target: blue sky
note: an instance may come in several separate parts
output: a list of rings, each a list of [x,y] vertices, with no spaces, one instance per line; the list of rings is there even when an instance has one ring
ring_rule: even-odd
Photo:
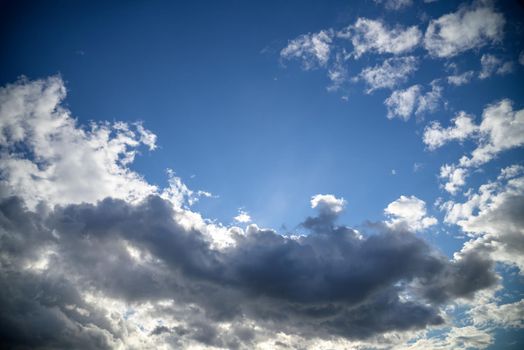
[[[18,196],[39,216],[37,201],[62,207],[96,203],[109,196],[134,207],[148,195],[157,195],[175,208],[178,223],[190,223],[203,232],[240,230],[245,234],[259,228],[273,229],[276,236],[313,235],[320,227],[303,218],[315,218],[357,229],[367,237],[384,230],[411,232],[456,265],[474,253],[488,257],[497,279],[470,292],[452,296],[435,306],[448,322],[432,339],[431,322],[414,329],[430,333],[407,333],[395,328],[406,342],[394,346],[407,348],[408,341],[422,348],[518,348],[522,341],[522,311],[509,321],[479,314],[500,315],[507,308],[522,310],[522,275],[523,214],[524,76],[524,6],[518,1],[447,1],[371,0],[363,1],[270,1],[242,2],[95,1],[5,2],[0,5],[0,40],[4,53],[0,58],[0,84],[3,88],[2,157],[2,196]],[[68,110],[68,120],[77,119],[68,136],[44,131],[57,112],[31,112],[32,102],[47,98]],[[342,346],[334,330],[323,334],[288,340],[290,346]],[[167,336],[161,340],[176,347],[229,345],[226,340],[205,343],[195,336],[186,343],[173,343]],[[341,336],[342,341],[359,341],[350,346],[382,347],[381,341]],[[460,307],[472,310],[462,327],[451,321]],[[248,347],[265,343],[263,332],[242,344]],[[25,103],[23,112],[10,112],[18,95]],[[250,307],[240,314],[255,325],[258,321]],[[90,122],[108,130],[108,139],[89,128]],[[52,139],[66,140],[59,146],[71,151],[71,157],[61,153]],[[293,337],[307,331],[293,324],[287,332]],[[14,136],[18,127],[25,131],[19,140]],[[136,241],[138,251],[150,247]],[[151,143],[144,137],[153,135],[157,138]],[[117,121],[127,123],[125,127],[114,126]],[[34,170],[21,160],[36,164]],[[336,343],[313,343],[319,339]],[[463,335],[465,344],[455,343]],[[403,283],[414,283],[410,276]]]

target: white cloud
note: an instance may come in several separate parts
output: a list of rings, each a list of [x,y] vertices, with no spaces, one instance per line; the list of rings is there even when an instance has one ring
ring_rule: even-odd
[[[471,157],[463,157],[460,161],[461,166],[478,166],[488,162],[502,152],[514,148],[524,146],[524,109],[513,111],[512,101],[505,99],[501,101],[488,106],[484,110],[482,116],[482,121],[478,127],[478,147],[471,152]]]
[[[443,129],[438,122],[434,122],[425,128],[423,139],[428,148],[432,150],[442,146],[451,141],[462,141],[468,139],[473,139],[477,145],[470,156],[463,155],[457,164],[450,165],[446,164],[441,169],[440,177],[448,180],[444,187],[448,192],[454,194],[465,184],[465,180],[470,168],[480,166],[490,161],[500,153],[507,150],[524,146],[524,110],[514,111],[510,100],[504,99],[485,108],[482,115],[482,120],[479,125],[473,124],[473,117],[461,112],[452,121],[454,125]]]
[[[442,204],[442,209],[446,211],[445,222],[458,225],[464,232],[474,238],[464,245],[463,251],[479,251],[497,261],[516,266],[524,273],[524,224],[522,214],[524,210],[524,177],[506,179],[507,171],[503,171],[497,181],[487,183],[479,187],[478,191],[469,193],[465,202],[448,201]]]
[[[369,87],[366,92],[370,93],[378,89],[385,88],[393,88],[397,85],[406,81],[408,76],[417,70],[418,66],[418,60],[413,56],[407,56],[405,57],[396,57],[387,59],[380,65],[366,68],[360,73],[359,77],[365,81]]]
[[[498,180],[505,180],[513,178],[518,176],[524,173],[524,166],[517,164],[515,164],[501,169],[500,174],[498,177]]]
[[[475,1],[471,6],[461,6],[457,12],[447,14],[429,23],[424,39],[424,46],[432,56],[441,57],[451,57],[468,50],[481,47],[489,43],[500,41],[503,35],[503,29],[505,21],[503,15],[495,11],[492,5],[491,1]]]
[[[406,197],[401,195],[398,199],[391,203],[385,208],[384,212],[390,219],[386,222],[389,226],[399,228],[406,228],[413,231],[419,231],[425,229],[438,223],[437,219],[431,216],[427,216],[426,203],[415,196]]]
[[[384,4],[385,8],[391,10],[399,10],[410,6],[413,4],[413,0],[374,0],[376,4],[377,3],[380,4]]]
[[[465,84],[469,83],[475,74],[475,72],[473,71],[467,71],[461,74],[457,74],[448,76],[447,79],[448,83],[457,86],[465,85]]]
[[[524,51],[521,51],[519,55],[518,60],[519,64],[524,65]]]
[[[342,212],[347,202],[344,198],[337,198],[331,194],[318,194],[313,196],[312,197],[310,203],[312,208],[317,209],[321,214],[330,215],[337,215]]]
[[[197,202],[200,197],[210,197],[213,195],[204,191],[199,191],[195,193],[191,190],[183,183],[182,179],[176,176],[175,172],[171,169],[167,169],[168,182],[168,186],[162,190],[160,196],[165,199],[176,205],[177,207],[181,207],[185,203],[191,205]]]
[[[478,131],[478,126],[474,124],[474,117],[469,115],[464,112],[459,112],[451,121],[453,125],[446,128],[442,127],[439,122],[432,122],[424,129],[423,141],[428,147],[431,150],[437,149],[450,141],[462,141],[470,137]]]
[[[332,36],[333,36],[332,32],[328,30],[323,30],[317,33],[301,35],[295,39],[290,41],[286,47],[280,52],[281,57],[287,59],[297,59],[302,61],[303,68],[306,70],[312,69],[318,67],[325,67],[329,59],[331,51]]]
[[[387,107],[388,111],[387,116],[390,119],[397,117],[406,121],[409,120],[415,109],[420,95],[421,87],[420,85],[414,85],[406,89],[394,91],[384,102]]]
[[[408,52],[414,49],[421,41],[422,35],[418,27],[414,26],[403,28],[402,27],[388,28],[382,21],[363,18],[358,18],[354,25],[350,26],[343,31],[339,32],[339,36],[350,39],[354,48],[354,54],[357,58],[367,52],[387,53],[396,54],[400,54]]]
[[[428,112],[434,112],[437,108],[442,96],[442,88],[435,80],[431,84],[431,90],[419,96],[417,109],[414,113],[418,115]]]
[[[431,86],[431,90],[423,94],[421,85],[414,85],[406,89],[394,91],[384,102],[387,107],[388,111],[387,117],[390,119],[397,117],[405,121],[409,120],[412,114],[420,115],[426,112],[432,112],[436,110],[440,101],[442,93],[442,89],[436,82],[432,82]]]
[[[247,212],[243,210],[239,210],[238,215],[234,217],[234,220],[239,223],[247,223],[251,222],[251,218],[248,212]]]
[[[453,164],[444,164],[440,169],[439,179],[446,179],[446,183],[444,185],[444,189],[448,192],[452,194],[456,194],[461,187],[465,185],[465,180],[468,175],[467,169],[457,166]]]
[[[156,136],[139,124],[133,125],[121,122],[111,123],[93,123],[87,128],[78,127],[70,112],[61,105],[66,95],[66,90],[60,77],[55,76],[44,80],[29,81],[22,79],[15,83],[0,88],[0,145],[8,150],[23,142],[32,156],[30,157],[24,152],[4,152],[0,154],[0,168],[3,175],[3,183],[8,185],[9,190],[22,196],[31,207],[42,200],[55,204],[94,202],[108,196],[125,199],[129,201],[137,201],[155,192],[157,188],[144,181],[142,177],[127,167],[133,160],[140,146],[145,145],[151,150],[155,148]]]
[[[483,303],[479,305],[475,305],[472,309],[468,311],[468,314],[471,318],[474,324],[481,326],[491,326],[507,328],[524,328],[524,299],[516,302],[504,304],[498,304],[495,302]]]
[[[345,65],[345,56],[341,53],[337,53],[333,62],[328,69],[328,77],[332,83],[327,87],[328,91],[336,91],[341,87],[344,82],[348,80],[348,72]]]
[[[502,59],[490,54],[483,54],[481,58],[481,71],[479,75],[479,79],[486,79],[494,74],[501,75],[507,74],[513,71],[514,65],[512,61],[503,62]]]

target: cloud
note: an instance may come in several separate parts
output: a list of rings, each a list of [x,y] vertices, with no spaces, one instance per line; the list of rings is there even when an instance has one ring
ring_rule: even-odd
[[[398,26],[394,28],[388,28],[381,20],[373,20],[365,18],[358,18],[355,24],[338,33],[339,36],[351,40],[353,47],[353,53],[356,58],[367,52],[374,52],[382,54],[389,53],[397,55],[405,53],[414,49],[420,42],[422,35],[419,29],[415,26],[404,28]]]
[[[474,324],[486,327],[486,326],[510,328],[524,328],[524,299],[516,302],[504,304],[498,304],[495,302],[484,303],[473,307],[468,313],[472,319]]]
[[[483,54],[481,58],[481,65],[482,67],[479,76],[480,79],[485,79],[495,74],[499,75],[503,75],[512,72],[514,68],[514,64],[510,61],[504,62],[499,58],[493,55],[489,54]]]
[[[391,227],[403,227],[411,231],[418,231],[423,230],[438,223],[437,219],[435,217],[427,216],[426,203],[415,196],[406,197],[401,195],[398,199],[388,204],[384,211],[386,215],[390,218],[387,224]]]
[[[348,71],[345,65],[346,58],[343,54],[339,52],[335,56],[334,60],[328,69],[328,77],[332,83],[327,87],[328,91],[335,91],[339,89],[348,79]]]
[[[176,318],[192,331],[186,335],[190,340],[208,344],[224,344],[214,324],[221,323],[255,322],[260,328],[273,329],[276,322],[280,331],[302,334],[322,338],[335,335],[350,339],[364,339],[384,332],[417,329],[443,322],[439,310],[440,303],[457,298],[469,298],[474,292],[494,284],[492,266],[474,259],[465,259],[451,262],[414,235],[406,231],[388,229],[365,238],[348,227],[335,225],[316,227],[306,236],[287,238],[271,230],[263,230],[251,225],[246,233],[235,235],[235,245],[222,249],[213,249],[201,231],[187,229],[178,223],[178,215],[171,203],[156,196],[152,196],[137,204],[109,198],[95,204],[74,204],[56,208],[43,216],[25,209],[21,200],[15,197],[4,200],[0,205],[2,236],[1,256],[2,266],[23,273],[17,275],[25,284],[35,280],[32,275],[62,280],[81,295],[73,302],[58,296],[63,305],[49,304],[44,296],[33,302],[50,314],[55,307],[65,314],[69,304],[81,314],[94,314],[93,307],[104,304],[96,298],[90,303],[82,290],[131,305],[157,305],[165,300],[172,300],[175,305],[193,305],[202,311],[203,323],[210,325],[200,331],[192,313],[177,312]],[[4,320],[14,339],[22,339],[21,330],[14,320],[24,318],[24,314],[13,309]],[[102,317],[99,328],[106,330],[108,338],[117,342],[125,342],[124,337],[110,326],[115,322]],[[25,298],[10,274],[4,274],[6,285],[12,286],[12,294],[6,296],[8,302],[16,295]],[[76,328],[80,331],[90,326],[88,319],[75,319]],[[156,315],[169,319],[170,311],[157,306]],[[35,334],[41,334],[40,326],[23,323]],[[34,269],[44,252],[53,252],[45,255],[49,261]],[[477,283],[468,282],[468,271],[474,271]],[[413,293],[409,301],[401,300],[399,293]],[[331,199],[318,202],[333,208]],[[53,338],[40,338],[43,347]],[[155,325],[147,333],[161,333]],[[74,322],[66,313],[66,322]]]
[[[490,346],[494,340],[493,336],[486,331],[473,326],[466,326],[462,327],[451,328],[444,338],[430,339],[426,339],[422,338],[406,348],[410,350],[425,349],[435,349],[450,350],[462,348],[465,349],[484,349]]]
[[[428,112],[432,112],[436,110],[441,99],[442,93],[442,88],[435,81],[431,83],[431,90],[425,93],[422,93],[422,86],[417,84],[403,90],[394,91],[383,103],[387,106],[388,112],[387,117],[390,119],[397,117],[405,121],[409,120],[412,114],[420,115]]]
[[[310,202],[311,204],[311,208],[317,209],[321,215],[337,215],[342,212],[347,202],[342,198],[337,198],[333,195],[329,194],[318,194],[313,196],[312,197]]]
[[[435,20],[432,20],[429,24],[424,37],[424,46],[432,56],[445,58],[455,56],[465,51],[481,47],[491,43],[497,42],[502,39],[505,20],[502,14],[495,11],[491,1],[479,1],[474,2],[468,6],[461,6],[457,12],[447,14]]]
[[[66,91],[61,77],[55,76],[46,79],[31,81],[23,78],[13,84],[0,88],[0,146],[3,150],[0,154],[0,167],[4,181],[10,184],[9,190],[14,194],[21,195],[30,206],[36,205],[39,201],[44,200],[51,204],[68,203],[94,202],[107,196],[137,201],[156,191],[156,187],[145,182],[139,174],[130,170],[127,165],[132,162],[142,144],[153,150],[157,138],[140,124],[131,125],[123,122],[112,123],[92,123],[88,128],[79,128],[68,110],[61,105],[66,95]],[[22,143],[26,148],[19,148]]]
[[[475,72],[470,70],[465,72],[461,74],[457,74],[448,76],[447,79],[448,83],[452,85],[459,86],[469,83],[474,76]]]
[[[234,217],[234,220],[239,223],[249,223],[251,220],[250,214],[245,211],[241,210],[239,210],[238,215]]]
[[[515,164],[501,169],[500,174],[497,179],[502,180],[514,178],[524,173],[524,166],[517,164]]]
[[[306,71],[318,67],[325,67],[330,57],[333,32],[327,30],[323,30],[319,32],[311,34],[304,34],[290,41],[286,47],[281,50],[280,56],[285,59],[296,59],[302,61],[302,66]]]
[[[515,111],[513,109],[513,102],[507,99],[504,99],[496,103],[487,106],[484,110],[482,116],[482,120],[478,128],[478,146],[471,153],[471,157],[463,157],[460,161],[461,166],[477,166],[488,162],[494,158],[500,153],[509,149],[520,147],[524,144],[524,109]]]
[[[461,112],[452,121],[454,125],[443,129],[438,122],[433,122],[425,129],[423,139],[428,148],[432,150],[438,148],[451,141],[462,141],[469,139],[475,140],[476,146],[469,156],[464,155],[457,164],[442,166],[440,177],[449,179],[445,186],[447,192],[454,193],[465,184],[464,180],[470,168],[477,167],[486,163],[497,157],[501,152],[524,146],[524,110],[513,111],[512,101],[505,99],[485,107],[480,124],[473,124],[473,117]]]
[[[137,349],[165,347],[184,348],[203,346],[249,349],[274,338],[275,333],[290,334],[301,339],[360,341],[364,342],[396,332],[406,334],[444,323],[443,306],[454,301],[473,298],[479,291],[493,287],[498,281],[491,261],[467,249],[451,261],[408,229],[432,226],[434,218],[427,216],[424,203],[415,197],[406,197],[390,207],[390,221],[406,221],[408,225],[379,223],[363,234],[337,222],[346,200],[328,194],[312,196],[311,205],[317,212],[300,225],[306,234],[285,236],[252,224],[245,229],[211,223],[188,208],[193,194],[173,172],[168,172],[169,186],[165,189],[152,188],[138,196],[128,195],[148,184],[128,167],[140,142],[154,149],[153,134],[124,123],[96,124],[87,129],[77,125],[69,112],[61,107],[65,92],[60,78],[32,81],[23,80],[1,89],[2,137],[2,171],[13,169],[9,162],[29,162],[38,171],[57,168],[72,169],[75,178],[52,175],[42,187],[36,177],[30,187],[20,186],[20,179],[11,174],[0,183],[0,279],[3,287],[0,292],[2,345],[14,348],[122,348]],[[123,186],[92,187],[93,196],[74,192],[85,182],[91,183],[93,174]],[[83,165],[95,172],[84,173]],[[79,153],[86,161],[78,163]],[[30,148],[31,154],[19,152]]]
[[[433,122],[424,128],[423,141],[430,150],[434,150],[442,146],[451,141],[463,141],[469,138],[478,131],[478,127],[474,123],[474,117],[463,112],[459,112],[451,121],[453,125],[447,128],[443,128],[439,122]]]
[[[405,57],[396,57],[387,59],[380,65],[363,69],[359,75],[360,79],[364,80],[368,86],[367,93],[371,93],[377,89],[386,88],[393,88],[399,84],[405,82],[409,76],[418,69],[418,61],[416,57],[412,56],[407,56]]]
[[[489,182],[479,187],[478,191],[469,193],[465,202],[446,201],[442,206],[446,213],[445,222],[458,225],[463,231],[475,238],[464,245],[464,251],[479,251],[497,261],[516,266],[524,272],[524,224],[521,213],[524,209],[524,177],[508,178],[503,175],[500,179],[494,182]]]
[[[414,3],[413,2],[412,0],[374,0],[375,3],[380,4],[384,4],[385,8],[391,10],[399,10],[410,6]]]
[[[453,164],[446,164],[440,167],[439,179],[445,179],[446,181],[443,187],[448,192],[453,195],[457,193],[461,187],[465,185],[466,181],[466,177],[468,176],[468,170],[464,168],[457,166]]]
[[[388,109],[387,117],[391,119],[395,117],[399,117],[401,119],[406,121],[410,118],[416,107],[421,91],[421,85],[414,85],[406,89],[394,91],[384,102]]]

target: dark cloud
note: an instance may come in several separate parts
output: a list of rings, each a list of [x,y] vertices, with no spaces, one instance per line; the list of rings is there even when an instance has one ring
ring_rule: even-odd
[[[0,275],[0,307],[2,311],[0,315],[0,345],[5,349],[13,348],[20,349],[108,349],[113,348],[113,337],[121,336],[119,330],[114,328],[106,318],[103,312],[86,303],[78,293],[76,286],[64,279],[22,272],[3,270]]]
[[[168,299],[179,305],[191,305],[193,311],[182,314],[169,307],[154,310],[158,317],[175,313],[185,324],[176,328],[160,325],[148,334],[152,337],[166,338],[175,347],[181,347],[185,338],[205,344],[228,348],[248,347],[257,337],[257,332],[243,321],[252,321],[264,329],[282,331],[307,337],[329,337],[334,335],[361,339],[391,331],[418,329],[442,323],[439,308],[442,303],[461,297],[470,297],[477,291],[497,283],[491,262],[473,253],[451,262],[412,233],[380,227],[379,232],[365,237],[347,227],[335,225],[336,215],[322,213],[306,220],[303,226],[311,231],[309,235],[296,238],[284,237],[273,231],[251,227],[246,235],[236,235],[234,247],[215,249],[200,231],[185,228],[177,222],[177,213],[167,201],[154,195],[136,205],[109,198],[95,204],[84,204],[46,209],[43,204],[37,212],[27,210],[17,197],[0,202],[0,257],[3,289],[0,295],[2,307],[1,338],[6,346],[54,348],[105,348],[122,338],[121,331],[93,306],[85,301],[80,292],[99,293],[134,305]],[[27,268],[42,254],[47,255],[47,267],[40,271]],[[216,321],[230,321],[234,325],[226,331],[215,326]],[[131,249],[140,257],[133,256]]]

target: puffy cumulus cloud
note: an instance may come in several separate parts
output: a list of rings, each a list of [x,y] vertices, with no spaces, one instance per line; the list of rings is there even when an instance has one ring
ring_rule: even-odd
[[[418,69],[418,59],[413,56],[407,56],[403,57],[395,57],[387,59],[381,64],[363,69],[359,76],[368,86],[367,93],[371,93],[377,89],[386,88],[393,88],[399,84],[405,82],[409,76]]]
[[[345,201],[330,195],[313,196],[311,204],[318,213],[301,223],[307,235],[284,236],[275,231],[250,225],[245,229],[210,223],[184,205],[191,199],[191,192],[171,171],[168,189],[144,191],[140,196],[121,195],[111,187],[101,190],[91,183],[96,195],[69,194],[83,183],[92,181],[92,174],[75,167],[89,166],[99,176],[141,187],[148,184],[127,168],[139,143],[154,146],[152,133],[124,124],[98,124],[86,130],[78,126],[59,102],[65,93],[60,78],[34,81],[22,81],[4,88],[2,95],[2,123],[2,165],[14,160],[34,163],[37,170],[55,169],[59,167],[75,169],[75,179],[58,176],[49,177],[47,186],[20,187],[19,177],[5,176],[0,186],[0,279],[3,287],[0,293],[0,343],[7,348],[115,348],[140,349],[210,347],[250,349],[264,344],[275,347],[277,340],[292,347],[298,344],[328,344],[346,347],[410,333],[445,323],[443,307],[452,301],[472,298],[479,292],[498,283],[492,262],[467,249],[451,261],[406,228],[377,224],[374,232],[365,235],[336,223]],[[69,157],[59,153],[59,145],[74,156]],[[58,191],[65,199],[57,200],[53,191]],[[86,161],[78,164],[78,151]],[[64,187],[62,181],[76,181]]]
[[[317,67],[325,67],[330,57],[333,33],[329,30],[323,30],[317,33],[304,34],[290,41],[286,47],[281,50],[280,56],[285,59],[297,59],[301,61],[304,69],[307,70]]]
[[[444,189],[451,194],[455,194],[465,185],[468,174],[468,170],[464,168],[457,166],[453,164],[444,164],[440,169],[439,178],[447,181],[443,185]]]
[[[451,193],[455,193],[465,182],[464,180],[471,168],[480,166],[492,160],[504,151],[524,146],[524,109],[515,111],[511,100],[504,99],[486,107],[483,112],[481,124],[474,124],[473,117],[461,112],[452,120],[453,126],[444,128],[437,122],[432,122],[424,131],[423,142],[432,150],[442,146],[451,141],[462,141],[468,139],[475,140],[476,146],[469,156],[465,155],[459,160],[458,164],[446,165],[442,167],[440,177],[448,180],[444,187]]]
[[[461,6],[456,12],[447,14],[435,20],[432,20],[429,24],[424,37],[424,46],[432,56],[441,57],[445,58],[454,56],[468,50],[481,47],[489,43],[500,41],[502,39],[505,20],[502,14],[496,11],[493,6],[492,1],[487,0],[481,1],[474,1],[470,6]]]
[[[494,55],[488,54],[483,54],[481,58],[481,71],[479,74],[479,79],[485,79],[495,74],[500,75],[504,75],[509,73],[513,71],[514,67],[514,63],[510,61],[505,62],[500,58]]]
[[[151,150],[155,148],[156,137],[140,124],[132,125],[120,122],[114,123],[93,123],[87,128],[78,127],[70,112],[60,104],[67,94],[61,77],[57,76],[31,82],[23,78],[16,82],[0,88],[0,167],[2,175],[2,182],[11,185],[5,189],[23,197],[30,206],[36,205],[39,201],[44,200],[50,204],[93,202],[108,196],[130,200],[139,200],[156,191],[155,187],[144,181],[141,176],[129,169],[127,165],[132,162],[140,146],[145,145]]]
[[[410,6],[413,4],[413,0],[374,0],[375,3],[384,5],[386,9],[393,10],[399,10]]]
[[[386,223],[391,227],[404,227],[411,231],[417,231],[425,229],[438,223],[437,219],[431,216],[427,216],[426,203],[418,198],[414,196],[407,197],[402,195],[396,200],[387,205],[384,211],[386,215],[390,217],[389,221]]]
[[[350,40],[353,46],[353,53],[356,58],[367,52],[399,54],[408,52],[414,49],[420,42],[422,35],[419,29],[415,26],[404,28],[400,27],[388,28],[382,21],[363,18],[358,18],[356,22],[342,31],[338,33],[338,37],[346,38]]]
[[[424,128],[423,141],[430,150],[434,150],[451,141],[463,141],[469,138],[478,131],[478,127],[474,122],[474,117],[463,112],[459,112],[451,121],[452,125],[446,128],[443,128],[440,123],[435,121],[430,123],[429,125]]]
[[[397,117],[405,121],[409,120],[412,115],[421,115],[427,112],[432,112],[436,110],[440,102],[442,95],[442,87],[435,81],[431,83],[431,90],[424,93],[422,91],[422,86],[417,84],[405,89],[394,91],[384,102],[388,110],[387,117],[390,119]]]
[[[442,209],[446,211],[445,222],[458,225],[464,232],[474,238],[465,244],[463,251],[479,251],[497,261],[518,267],[522,273],[524,269],[524,221],[522,215],[524,208],[524,176],[511,178],[503,177],[496,181],[487,183],[479,187],[478,191],[469,193],[465,202],[448,201],[442,204]]]
[[[331,194],[319,194],[312,196],[310,203],[311,203],[311,208],[317,209],[321,215],[337,215],[342,212],[346,204],[346,200],[342,198],[337,198]]]
[[[234,217],[234,220],[239,223],[247,223],[251,222],[251,217],[248,212],[247,212],[243,210],[239,210],[238,215]]]
[[[463,157],[460,161],[461,166],[477,166],[488,162],[494,158],[500,153],[506,150],[523,146],[524,144],[524,109],[513,111],[513,102],[507,99],[504,99],[485,108],[482,115],[482,120],[478,128],[478,145],[471,153],[471,157]]]

